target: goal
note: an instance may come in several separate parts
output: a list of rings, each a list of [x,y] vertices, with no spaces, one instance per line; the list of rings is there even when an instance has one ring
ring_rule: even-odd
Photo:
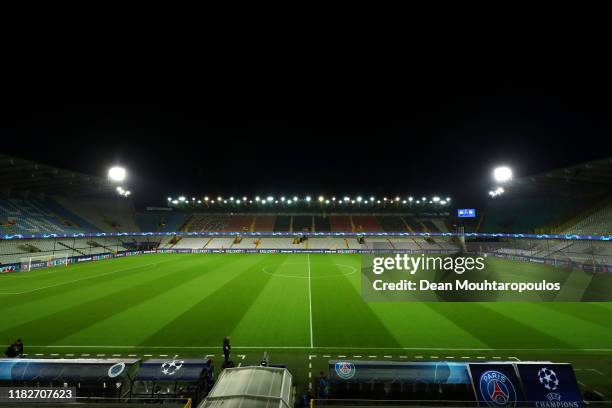
[[[53,254],[20,258],[21,268],[22,271],[29,271],[33,269],[43,268],[55,266],[68,266],[69,253],[56,253]]]

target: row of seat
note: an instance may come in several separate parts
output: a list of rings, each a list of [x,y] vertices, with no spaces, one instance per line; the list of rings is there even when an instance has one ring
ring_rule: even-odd
[[[440,219],[418,219],[406,216],[383,216],[349,215],[316,216],[310,215],[229,215],[206,214],[194,214],[188,219],[180,230],[189,232],[206,231],[222,231],[291,232],[421,232],[448,232],[445,221]]]

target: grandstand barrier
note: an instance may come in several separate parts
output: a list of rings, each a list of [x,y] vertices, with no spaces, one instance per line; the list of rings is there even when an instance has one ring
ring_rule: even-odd
[[[433,255],[452,254],[457,252],[456,250],[444,249],[325,249],[228,249],[221,248],[209,249],[191,249],[179,248],[177,249],[160,249],[141,251],[123,251],[115,253],[107,253],[92,255],[83,255],[68,257],[54,258],[50,257],[44,261],[36,261],[28,264],[18,263],[0,264],[0,273],[8,273],[25,271],[56,266],[63,266],[85,262],[95,261],[132,256],[158,253],[165,254],[301,254],[390,254],[428,254]],[[569,259],[554,257],[541,257],[507,254],[496,252],[471,252],[471,254],[489,256],[517,261],[545,264],[559,267],[580,269],[594,273],[612,273],[612,265],[581,262],[576,262]]]
[[[46,250],[39,252],[27,252],[19,242],[30,238],[15,236],[0,241],[0,274],[123,257],[156,253],[193,254],[257,254],[295,254],[300,253],[323,254],[452,254],[460,251],[456,237],[471,237],[465,253],[570,268],[576,268],[591,272],[612,272],[612,241],[603,236],[589,241],[573,236],[557,236],[553,239],[544,239],[551,236],[531,236],[524,234],[492,234],[420,233],[391,234],[387,233],[365,234],[350,234],[338,233],[312,234],[309,246],[293,247],[290,243],[284,244],[279,236],[294,238],[296,234],[256,233],[256,237],[280,240],[272,248],[259,245],[252,247],[232,247],[235,236],[247,236],[243,233],[195,233],[183,234],[185,239],[172,243],[171,239],[179,234],[151,233],[122,233],[95,236],[106,238],[104,246],[90,242],[86,237],[74,238],[75,248],[67,251],[65,246],[55,251],[54,239],[60,240],[64,237],[48,235],[33,243]],[[317,240],[325,241],[325,236],[338,241],[338,237],[354,238],[365,237],[366,243],[354,241],[354,246],[314,245]],[[228,245],[206,246],[202,243],[193,246],[182,245],[184,241],[204,237],[230,241]],[[384,236],[384,243],[375,237]],[[394,245],[388,243],[395,238]]]
[[[448,237],[503,238],[548,239],[612,241],[612,235],[588,235],[566,234],[491,233],[420,232],[322,232],[220,232],[213,231],[209,232],[135,232],[113,233],[87,233],[65,234],[28,234],[0,235],[0,240],[21,239],[75,238],[112,237],[124,237],[128,236],[135,237],[159,236],[202,237],[233,237],[237,236],[250,237],[294,237],[298,235],[308,237],[353,237],[357,236],[370,237]]]

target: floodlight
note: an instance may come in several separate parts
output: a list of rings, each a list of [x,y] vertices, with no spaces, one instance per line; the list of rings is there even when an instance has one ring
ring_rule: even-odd
[[[436,196],[434,196],[432,200],[434,201],[432,202],[438,202],[440,201],[440,197]]]
[[[494,169],[493,174],[495,181],[502,183],[510,181],[512,178],[512,171],[509,167],[505,166],[501,166]]]
[[[396,196],[395,199],[395,201],[400,201],[400,197]]]
[[[232,195],[230,198],[230,201],[234,201],[234,197]]]
[[[445,205],[448,203],[444,200],[441,200],[440,203],[441,205]]]
[[[287,204],[291,204],[292,202],[292,201],[290,198],[287,202]]]
[[[308,196],[305,198],[307,202],[310,202],[311,201],[311,197],[309,196]]]
[[[180,196],[178,199],[178,201],[182,202],[186,201],[186,198],[184,196]]]
[[[260,201],[260,197],[258,196],[256,196],[255,199],[256,202],[259,202]]]
[[[362,201],[362,197],[360,196],[359,195],[356,199],[357,202],[361,202]]]
[[[326,201],[325,199],[325,204],[329,204],[330,202],[330,201],[328,198]]]
[[[271,200],[272,202],[274,198],[272,196],[268,196],[267,199],[267,201],[271,202]]]
[[[323,202],[324,201],[324,197],[323,196],[319,196],[318,199],[319,202]]]
[[[284,202],[285,201],[285,197],[283,196],[281,196],[281,201]]]
[[[342,199],[346,202],[350,201],[350,197],[346,196]]]
[[[408,200],[408,201],[412,202],[413,201],[413,197],[409,197]]]
[[[170,197],[167,198],[168,201],[172,201],[172,198]]]
[[[178,204],[178,200],[173,200],[172,203],[174,204]]]
[[[297,202],[298,201],[298,197],[296,196],[294,196],[293,199],[294,202]]]
[[[119,187],[116,187],[116,191],[120,194],[123,193],[124,190],[123,189],[121,186],[117,186]]]
[[[370,201],[374,202],[375,201],[375,197],[373,196],[371,196],[370,199]]]
[[[111,181],[116,182],[121,182],[125,180],[126,176],[126,172],[125,168],[117,166],[113,166],[115,167],[111,167],[108,171],[108,177]]]
[[[209,201],[209,197],[207,196],[205,196],[204,199],[204,201]]]

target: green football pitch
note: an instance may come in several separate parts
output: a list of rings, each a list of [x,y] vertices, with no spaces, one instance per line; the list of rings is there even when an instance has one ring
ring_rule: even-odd
[[[407,361],[445,359],[458,361],[487,360],[549,360],[574,363],[580,382],[604,395],[612,392],[612,308],[611,303],[458,303],[365,303],[360,296],[360,257],[356,255],[290,254],[150,254],[0,276],[0,340],[8,344],[18,337],[23,339],[30,357],[101,357],[215,356],[218,360],[223,336],[231,336],[235,362],[240,364],[257,363],[263,352],[268,351],[272,362],[287,364],[304,385],[332,358],[346,358]],[[503,270],[553,267],[490,258],[487,266]]]

